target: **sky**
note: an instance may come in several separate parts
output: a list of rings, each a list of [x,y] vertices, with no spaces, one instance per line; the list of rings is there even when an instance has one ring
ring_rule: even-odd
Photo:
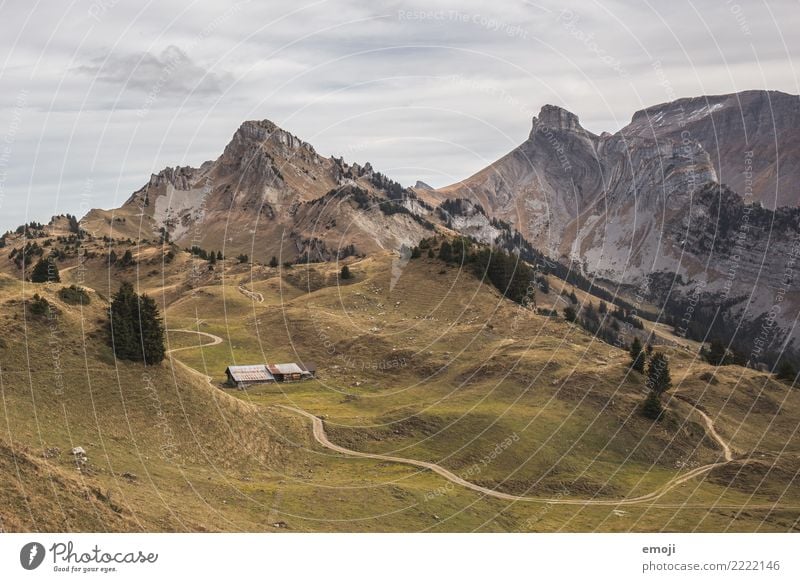
[[[355,0],[199,2],[108,0],[0,0],[0,233],[29,221],[45,222],[54,214],[69,213],[82,216],[91,208],[117,208],[154,173],[167,166],[196,165],[219,156],[237,127],[247,119],[268,119],[314,145],[320,154],[342,156],[349,162],[367,163],[407,186],[421,180],[437,188],[459,180],[483,168],[524,141],[541,106],[550,103],[573,110],[586,128],[597,133],[623,128],[637,109],[683,97],[762,88],[800,94],[794,57],[800,54],[800,4],[799,0],[605,1],[558,2],[547,0],[372,1]]]

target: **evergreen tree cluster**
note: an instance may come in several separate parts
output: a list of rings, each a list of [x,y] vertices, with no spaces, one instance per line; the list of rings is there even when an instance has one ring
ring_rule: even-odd
[[[212,264],[214,264],[218,261],[224,260],[224,257],[221,251],[209,251],[200,247],[196,245],[187,250],[191,253],[191,255],[207,261]]]
[[[44,253],[44,249],[35,241],[33,242],[27,242],[24,247],[12,249],[9,255],[9,259],[12,260],[19,269],[27,268],[35,257],[41,257]]]
[[[163,361],[165,354],[165,333],[162,321],[155,301],[146,295],[138,295],[130,283],[124,282],[113,298],[109,311],[109,321],[108,328],[110,344],[117,358],[130,361],[143,362],[147,365],[156,365]]]

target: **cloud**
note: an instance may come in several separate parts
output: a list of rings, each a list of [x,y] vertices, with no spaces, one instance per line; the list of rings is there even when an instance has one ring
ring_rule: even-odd
[[[99,81],[119,86],[125,89],[143,92],[177,96],[196,95],[219,95],[229,80],[229,75],[216,73],[197,64],[182,50],[174,45],[170,45],[157,55],[147,52],[122,54],[112,53],[94,58],[87,64],[77,67],[78,72],[95,77]]]
[[[800,93],[795,59],[800,53],[800,14],[794,1],[778,0],[761,6],[705,0],[639,3],[628,0],[522,0],[488,3],[484,0],[335,0],[286,0],[221,2],[164,0],[145,8],[134,2],[104,2],[93,18],[86,3],[30,3],[14,0],[3,11],[4,22],[16,34],[2,36],[4,102],[0,102],[0,141],[9,151],[0,156],[0,231],[59,212],[83,213],[80,204],[90,197],[92,206],[114,207],[166,165],[196,165],[218,156],[242,120],[267,118],[309,142],[323,155],[343,155],[350,161],[366,162],[407,185],[419,179],[438,187],[460,180],[502,156],[527,137],[532,117],[547,102],[575,111],[585,128],[597,133],[622,128],[636,110],[679,97],[764,88]],[[14,106],[20,95],[25,95],[24,108]]]

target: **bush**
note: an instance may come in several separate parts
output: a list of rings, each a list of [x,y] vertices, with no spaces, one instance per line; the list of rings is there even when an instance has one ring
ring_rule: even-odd
[[[89,305],[91,300],[89,294],[82,288],[75,285],[71,285],[68,287],[63,287],[58,293],[59,298],[65,303],[71,305]]]
[[[49,302],[44,298],[36,294],[35,294],[31,300],[25,303],[29,315],[33,317],[42,317],[49,314],[51,307]]]

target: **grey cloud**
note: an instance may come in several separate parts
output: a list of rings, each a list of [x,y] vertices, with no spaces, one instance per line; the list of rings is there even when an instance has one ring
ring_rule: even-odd
[[[166,95],[215,95],[221,93],[230,79],[229,75],[216,73],[197,64],[179,47],[170,45],[157,55],[148,52],[119,54],[113,52],[107,55],[93,58],[90,63],[77,67],[78,71],[103,82],[146,93],[157,92]]]
[[[0,141],[13,132],[14,142],[0,178],[0,232],[27,219],[43,219],[55,211],[78,213],[85,180],[92,179],[92,205],[115,206],[146,181],[150,173],[168,165],[201,163],[218,155],[243,119],[268,118],[313,144],[323,155],[344,155],[347,160],[367,162],[405,184],[420,179],[437,187],[465,177],[506,153],[529,135],[531,117],[547,102],[575,111],[585,127],[597,133],[626,125],[634,111],[678,97],[763,88],[799,93],[794,59],[800,52],[800,15],[796,2],[776,1],[764,6],[715,0],[676,0],[666,3],[625,0],[513,0],[491,3],[481,0],[362,0],[238,2],[231,6],[200,0],[190,5],[180,0],[164,0],[143,9],[138,3],[116,2],[92,19],[85,3],[30,3],[12,0],[2,14],[15,34],[0,38],[6,64],[1,73],[5,95],[26,94],[26,106],[20,118],[9,99],[0,104]],[[565,8],[579,19],[571,24]]]

